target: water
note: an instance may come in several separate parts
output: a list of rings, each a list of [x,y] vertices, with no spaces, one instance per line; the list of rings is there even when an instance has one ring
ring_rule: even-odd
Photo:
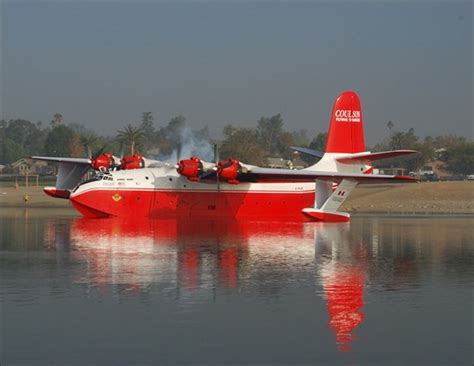
[[[88,220],[70,216],[67,211],[0,209],[0,227],[1,365],[51,365],[238,364],[315,364],[472,365],[472,300],[474,239],[472,218],[356,218],[349,224],[211,222],[207,221]]]

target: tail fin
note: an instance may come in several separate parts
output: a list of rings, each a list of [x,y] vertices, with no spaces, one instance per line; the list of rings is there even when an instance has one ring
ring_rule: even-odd
[[[329,131],[326,146],[325,153],[357,153],[365,151],[365,145],[361,104],[358,95],[352,91],[345,91],[339,95],[334,104],[331,116]]]

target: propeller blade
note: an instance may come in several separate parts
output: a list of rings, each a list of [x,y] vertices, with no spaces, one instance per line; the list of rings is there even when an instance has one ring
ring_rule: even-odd
[[[227,161],[226,163],[221,165],[220,168],[223,169],[224,169],[232,165],[232,162],[231,161]]]
[[[218,145],[216,144],[214,144],[214,163],[217,164],[218,164],[219,160],[219,152]]]
[[[93,160],[97,158],[99,156],[104,152],[105,147],[102,147],[92,158],[91,156],[91,160]]]
[[[119,157],[121,161],[122,160],[124,156],[124,144],[122,140],[120,143]]]

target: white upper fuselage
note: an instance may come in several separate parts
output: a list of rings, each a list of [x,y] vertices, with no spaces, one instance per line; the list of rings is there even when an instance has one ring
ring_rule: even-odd
[[[186,177],[179,175],[173,167],[164,166],[157,168],[146,168],[130,170],[121,170],[111,171],[107,174],[100,175],[97,179],[80,184],[72,191],[71,198],[91,190],[149,190],[195,192],[215,192],[218,190],[224,192],[242,192],[249,191],[275,193],[281,192],[290,193],[314,192],[315,188],[315,182],[286,182],[264,183],[242,182],[238,184],[229,184],[221,179],[218,185],[216,180],[203,180],[198,182],[190,181]]]

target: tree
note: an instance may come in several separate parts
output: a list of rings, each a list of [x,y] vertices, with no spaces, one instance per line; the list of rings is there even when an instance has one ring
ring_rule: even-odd
[[[470,141],[460,141],[454,144],[453,144],[447,148],[445,153],[443,157],[445,168],[449,171],[454,174],[465,175],[474,174],[474,142]]]
[[[210,138],[210,135],[208,126],[206,124],[206,126],[198,130],[194,130],[193,133],[194,138],[201,140],[207,140],[207,142]]]
[[[97,146],[98,138],[94,133],[87,133],[80,136],[80,142],[83,147],[87,157],[92,157],[92,150]]]
[[[75,134],[73,130],[68,127],[64,125],[59,125],[52,129],[46,136],[44,149],[46,154],[52,156],[60,156],[67,157],[72,155],[73,149]]]
[[[172,118],[170,120],[165,128],[164,134],[167,139],[168,139],[175,145],[179,144],[179,143],[181,139],[181,133],[184,128],[185,128],[186,124],[186,119],[184,116],[180,115]]]
[[[155,140],[160,149],[161,154],[166,155],[171,154],[173,150],[176,150],[181,143],[182,138],[182,134],[186,126],[186,119],[183,115],[179,115],[171,118],[167,125],[155,133]]]
[[[119,130],[117,134],[118,140],[129,145],[131,154],[134,155],[136,147],[140,144],[144,136],[144,132],[141,128],[132,126],[133,125],[129,124],[122,130]]]
[[[280,156],[286,159],[292,159],[293,157],[293,151],[289,148],[294,145],[295,145],[294,138],[293,134],[289,132],[283,131],[282,131],[277,142],[277,149]]]
[[[70,143],[70,156],[73,157],[83,157],[84,155],[84,151],[83,146],[81,142],[81,137],[78,133],[74,133]]]
[[[153,123],[153,117],[152,112],[143,112],[142,115],[141,123],[140,127],[142,130],[144,134],[144,138],[145,148],[148,149],[152,148],[155,144],[155,129]]]
[[[327,138],[328,134],[327,132],[323,133],[318,133],[312,140],[308,147],[311,149],[324,152]],[[312,165],[316,163],[319,159],[315,157],[305,154],[301,154],[300,156],[303,161],[309,165]]]
[[[326,132],[323,133],[319,133],[314,137],[309,146],[309,148],[314,149],[312,150],[320,151],[324,152],[326,144],[328,133]]]
[[[388,148],[391,150],[404,149],[409,149],[414,147],[417,143],[419,139],[415,134],[414,128],[410,128],[407,132],[400,131],[396,131],[392,133],[389,140],[389,144]]]
[[[16,161],[25,156],[25,152],[22,146],[14,141],[6,137],[0,137],[0,164],[9,164]]]
[[[20,145],[26,154],[37,154],[43,152],[44,141],[46,136],[46,132],[38,128],[37,125],[27,120],[19,119],[11,120],[7,123],[3,129],[5,136],[16,143]]]
[[[92,156],[96,155],[102,148],[104,152],[110,153],[122,158],[123,152],[124,143],[119,140],[115,137],[111,137],[97,136],[97,140],[95,143],[91,143],[91,148]]]
[[[410,128],[407,132],[401,131],[391,130],[390,136],[385,139],[384,143],[378,144],[374,147],[373,151],[398,150],[408,149],[417,151],[420,153],[403,157],[388,159],[376,162],[378,167],[391,167],[404,168],[409,172],[418,170],[434,157],[434,149],[432,141],[429,137],[424,142],[420,142],[418,137],[415,133],[414,129]]]
[[[278,143],[283,127],[283,120],[280,114],[275,115],[270,117],[262,117],[258,120],[257,127],[258,136],[259,140],[268,154],[273,155],[278,149]]]
[[[52,119],[51,124],[52,128],[58,127],[62,122],[63,118],[62,114],[60,113],[55,113],[53,116],[53,121]]]
[[[467,139],[463,136],[459,136],[451,134],[446,134],[448,135],[443,135],[435,137],[433,140],[433,144],[436,149],[444,148],[447,149],[452,146],[456,146],[463,143],[467,142]]]
[[[239,129],[230,124],[227,124],[223,129],[223,136],[227,139],[231,137],[231,136]]]
[[[390,131],[391,132],[394,126],[394,124],[390,119],[387,124],[387,126]]]
[[[140,127],[143,131],[146,137],[147,136],[151,136],[154,134],[153,117],[152,112],[143,112],[142,115],[141,123]]]
[[[293,143],[297,146],[301,147],[308,146],[309,142],[310,143],[308,135],[308,130],[304,129],[303,129],[296,131],[292,132],[293,139]]]
[[[234,158],[250,164],[260,165],[264,164],[265,160],[264,156],[265,152],[260,143],[258,133],[255,129],[249,128],[235,128],[229,125],[224,128],[223,134],[225,138],[219,150],[221,157],[225,157]]]

